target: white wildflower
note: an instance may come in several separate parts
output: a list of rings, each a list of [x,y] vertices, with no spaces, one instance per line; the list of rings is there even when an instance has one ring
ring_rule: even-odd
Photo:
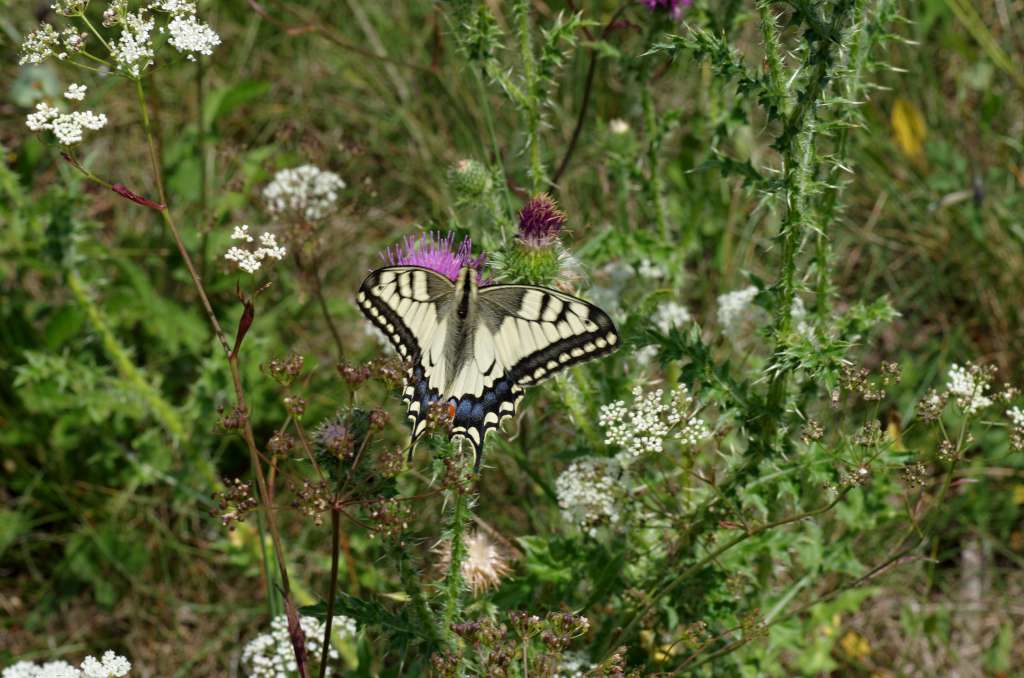
[[[52,129],[52,121],[60,115],[60,111],[54,107],[45,102],[41,102],[37,104],[35,112],[30,114],[26,117],[26,124],[31,131],[38,131]]]
[[[105,114],[98,114],[91,111],[77,111],[69,113],[60,113],[58,109],[42,101],[37,106],[35,112],[26,117],[26,126],[33,131],[50,130],[61,145],[72,145],[82,142],[84,130],[98,130],[107,125],[107,118]]]
[[[666,441],[677,440],[684,446],[694,446],[711,436],[709,426],[696,414],[695,401],[684,384],[680,384],[672,393],[667,403],[662,388],[645,394],[639,385],[633,389],[633,404],[629,408],[623,400],[601,406],[598,424],[605,429],[605,444],[621,447],[623,451],[618,458],[627,465],[635,458],[647,452],[662,453]]]
[[[768,314],[762,309],[752,304],[759,291],[754,285],[743,289],[720,295],[717,300],[718,307],[717,314],[718,321],[725,335],[731,337],[736,337],[751,331],[768,320]]]
[[[103,14],[103,25],[106,27],[111,27],[121,23],[122,19],[127,13],[127,0],[110,0],[108,5]]]
[[[85,10],[89,0],[57,0],[51,4],[50,8],[56,13],[66,16],[73,16],[82,14]]]
[[[126,658],[108,650],[102,656],[101,661],[89,655],[80,665],[85,678],[119,678],[128,674],[132,668],[131,664]]]
[[[26,36],[20,48],[19,65],[32,64],[39,64],[54,54],[60,42],[60,37],[51,24],[42,23],[37,30]]]
[[[577,526],[590,536],[596,536],[599,527],[604,525],[615,526],[621,521],[620,505],[625,494],[625,472],[617,460],[609,458],[583,457],[572,462],[556,479],[556,495],[565,520]]]
[[[660,267],[652,262],[647,258],[642,259],[637,268],[637,273],[640,277],[650,279],[656,279],[665,277],[665,271]]]
[[[84,100],[87,90],[87,86],[75,83],[68,86],[63,95],[66,99],[78,101]]]
[[[271,213],[277,216],[289,214],[298,214],[307,221],[318,221],[329,215],[334,209],[339,197],[339,192],[346,187],[345,182],[335,173],[319,169],[315,166],[307,164],[299,167],[282,170],[276,173],[273,179],[263,190],[263,196]]]
[[[151,33],[155,24],[153,18],[147,18],[145,8],[133,13],[126,13],[121,21],[123,28],[118,40],[112,47],[111,53],[119,68],[132,77],[137,78],[141,75],[142,71],[153,63],[154,53],[151,38]]]
[[[590,675],[595,667],[584,652],[567,652],[562,655],[559,667],[553,678],[584,678]]]
[[[257,251],[257,256],[264,258],[268,257],[279,260],[283,259],[286,254],[286,250],[284,246],[277,243],[276,237],[273,233],[265,232],[260,236],[261,247]]]
[[[179,51],[186,54],[189,60],[195,61],[197,53],[208,56],[212,54],[213,49],[221,43],[221,38],[210,26],[200,21],[190,14],[174,16],[167,28],[170,34],[169,43]]]
[[[1014,406],[1007,411],[1006,413],[1009,418],[1011,423],[1010,440],[1012,447],[1017,450],[1024,450],[1024,411],[1020,407]]]
[[[972,414],[992,404],[992,400],[984,394],[989,388],[990,378],[982,367],[972,364],[962,367],[957,364],[952,364],[948,374],[947,391],[955,398],[958,406],[967,414]]]
[[[648,345],[639,349],[634,352],[633,357],[639,366],[648,366],[658,355],[658,347],[654,345]]]
[[[621,135],[628,133],[630,130],[630,126],[628,122],[622,119],[617,118],[609,121],[609,130],[612,134]]]
[[[691,316],[688,310],[685,306],[674,301],[668,301],[658,307],[654,314],[653,320],[655,324],[663,334],[667,334],[673,326],[680,327],[691,321]]]
[[[60,33],[63,47],[63,51],[57,54],[58,59],[62,60],[66,59],[69,53],[76,53],[84,49],[88,34],[83,32],[79,32],[72,28],[66,28]]]
[[[149,6],[150,9],[167,13],[175,16],[195,14],[197,10],[196,3],[190,0],[158,0],[153,2]]]
[[[242,240],[246,242],[253,242],[254,240],[253,236],[249,234],[249,225],[245,225],[235,226],[231,235],[231,238],[235,240]]]
[[[103,655],[101,661],[89,655],[77,668],[65,661],[59,660],[37,665],[33,662],[21,661],[5,669],[0,676],[4,678],[121,678],[129,673],[132,667],[130,662],[126,658],[108,650]]]
[[[248,273],[253,274],[261,268],[263,260],[267,258],[281,260],[286,256],[286,248],[278,243],[273,233],[265,232],[259,236],[260,246],[254,250],[250,250],[237,246],[231,246],[225,254],[225,259],[236,262],[239,268]],[[253,238],[249,233],[249,225],[241,225],[234,228],[231,235],[232,239],[249,243],[253,242]]]
[[[258,636],[246,644],[242,652],[241,660],[250,678],[282,678],[294,675],[297,669],[293,650],[288,631],[288,624],[286,615],[279,615],[272,620],[270,632]],[[300,624],[306,639],[307,656],[318,659],[321,655],[323,646],[324,625],[318,620],[312,617],[300,617]],[[335,616],[332,625],[332,632],[350,636],[356,634],[356,623],[346,616]],[[332,647],[329,650],[329,661],[336,663],[340,657],[338,651]],[[329,666],[326,675],[334,675]]]

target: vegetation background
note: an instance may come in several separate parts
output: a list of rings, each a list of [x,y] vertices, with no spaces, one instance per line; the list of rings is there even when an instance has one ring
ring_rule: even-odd
[[[717,417],[715,446],[681,456],[712,479],[729,466],[745,430],[688,369],[702,345],[711,364],[736,368],[753,394],[772,359],[725,340],[716,327],[717,297],[752,283],[765,290],[779,278],[785,201],[765,183],[779,163],[778,124],[755,94],[722,80],[728,43],[753,74],[768,70],[758,7],[751,2],[700,0],[675,18],[637,2],[532,0],[527,13],[539,54],[556,34],[536,131],[474,50],[489,43],[462,22],[483,7],[501,33],[496,59],[518,83],[516,2],[225,1],[200,3],[201,15],[224,40],[210,59],[155,69],[147,82],[169,204],[202,271],[220,323],[232,332],[242,309],[234,294],[241,276],[222,259],[233,224],[281,225],[266,215],[259,192],[277,170],[308,163],[335,171],[348,183],[336,212],[274,269],[239,361],[257,437],[263,445],[288,416],[269,360],[295,351],[306,358],[297,384],[309,429],[348,405],[349,391],[334,366],[341,359],[362,363],[382,352],[354,305],[354,291],[383,248],[424,227],[468,233],[493,250],[535,188],[551,191],[568,217],[564,241],[582,263],[585,280],[607,287],[607,264],[660,267],[656,285],[637,277],[621,293],[626,349],[577,376],[596,400],[572,411],[573,386],[553,381],[528,400],[511,445],[492,441],[474,510],[478,523],[505,537],[513,562],[500,587],[483,595],[462,594],[461,619],[570,610],[588,615],[595,630],[574,645],[599,663],[614,646],[608,635],[642,608],[649,613],[621,639],[630,669],[739,675],[1016,675],[1024,661],[1024,458],[989,428],[966,445],[960,466],[930,465],[924,489],[908,492],[898,470],[918,458],[932,464],[939,438],[903,430],[928,388],[942,388],[950,365],[973,360],[999,368],[999,380],[1024,385],[1024,34],[1021,2],[853,3],[894,35],[874,45],[859,88],[825,102],[827,120],[857,123],[850,133],[823,129],[820,187],[804,196],[819,206],[841,182],[837,207],[826,225],[831,245],[829,305],[816,305],[811,264],[797,275],[820,332],[865,301],[864,331],[838,357],[872,370],[894,360],[903,374],[882,403],[824,419],[826,440],[876,419],[885,433],[884,453],[868,484],[843,491],[837,517],[787,525],[707,564],[678,544],[658,555],[649,529],[590,540],[562,519],[553,484],[570,461],[601,447],[576,431],[595,426],[598,404],[626,396],[635,381],[684,382]],[[89,183],[23,121],[37,101],[83,79],[54,62],[19,68],[18,45],[40,19],[53,17],[44,1],[0,3],[0,665],[116,648],[131,658],[139,675],[240,675],[240,648],[266,625],[275,595],[254,517],[232,533],[222,527],[212,495],[225,479],[251,477],[246,444],[221,424],[234,405],[231,377],[169,234],[157,214]],[[426,591],[442,578],[434,549],[451,505],[436,496],[416,506],[410,539],[386,547],[363,524],[347,523],[340,584],[363,631],[340,647],[352,675],[427,673],[435,649],[352,602],[368,601],[394,616],[406,607],[396,553],[407,553]],[[81,146],[80,162],[144,195],[156,195],[132,89],[116,78],[89,77],[90,100],[112,123]],[[812,509],[852,466],[848,447],[793,444],[785,463],[818,466],[785,484],[761,465],[738,514],[767,522]],[[295,494],[281,482],[280,512],[296,599],[305,606],[323,599],[331,563],[330,532],[287,507]],[[779,17],[784,63],[799,84],[815,62],[805,45],[808,17],[833,15],[843,3],[803,1],[768,5]],[[462,201],[448,169],[463,158],[477,160],[508,182],[493,193],[508,206]],[[683,534],[698,519],[670,462],[648,478],[675,503],[664,534]],[[627,561],[669,571],[702,562],[696,580],[643,608],[643,589],[656,575],[626,568]],[[646,321],[664,298],[684,304],[701,331],[650,335]],[[923,547],[875,572],[911,524],[919,508],[932,528]],[[423,450],[398,483],[410,495],[437,482],[437,466]],[[836,364],[793,381],[792,402],[814,392],[827,404]],[[708,552],[736,531],[729,514],[693,540]],[[383,437],[392,446],[404,438],[397,395],[377,389],[394,422]],[[658,344],[665,365],[645,366],[633,358],[644,343]],[[535,146],[549,181],[533,173]],[[898,316],[870,306],[885,298]],[[835,596],[846,575],[860,578]]]

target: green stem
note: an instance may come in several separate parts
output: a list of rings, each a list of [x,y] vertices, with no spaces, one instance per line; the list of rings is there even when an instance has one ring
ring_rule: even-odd
[[[405,593],[410,597],[414,614],[429,638],[436,643],[440,644],[443,640],[443,634],[437,623],[435,614],[430,608],[422,589],[410,565],[410,557],[407,550],[403,550],[399,556],[399,575]]]
[[[460,487],[454,490],[454,505],[452,513],[450,529],[451,537],[451,551],[449,567],[444,584],[445,603],[443,615],[443,632],[446,636],[450,645],[454,646],[456,642],[454,633],[451,629],[452,624],[456,621],[461,610],[461,595],[464,584],[462,574],[461,567],[466,554],[465,537],[465,531],[469,516],[469,510],[466,494]]]
[[[147,141],[152,172],[157,186],[161,204],[166,206],[167,202],[163,184],[161,165],[155,139],[152,130],[144,91],[141,78],[135,78],[136,91],[143,127]]]
[[[506,213],[498,220],[503,242],[505,238],[505,222],[514,212],[507,181],[501,149],[497,138],[490,101],[481,72],[474,67],[472,70],[476,84],[487,131],[491,145],[494,158],[493,163],[498,176],[499,189],[504,199]]]
[[[83,12],[79,16],[88,28],[103,45],[107,50],[109,54],[113,52],[110,45],[96,29]]]
[[[332,508],[331,515],[332,543],[330,579],[322,645],[322,651],[319,672],[319,678],[325,678],[330,655],[331,641],[331,633],[337,589],[340,548],[340,511]]]
[[[530,167],[531,190],[534,195],[547,189],[548,182],[541,156],[540,128],[541,124],[541,109],[538,90],[539,86],[536,61],[532,41],[528,0],[517,0],[513,10],[517,20],[517,30],[526,91],[525,99]]]

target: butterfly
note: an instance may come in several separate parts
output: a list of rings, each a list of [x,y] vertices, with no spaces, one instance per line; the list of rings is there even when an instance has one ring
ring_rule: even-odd
[[[410,365],[403,395],[412,429],[410,451],[425,431],[429,406],[437,400],[448,404],[451,419],[450,437],[461,436],[472,442],[475,454],[475,471],[479,472],[485,435],[515,413],[527,386],[531,386],[572,365],[611,353],[618,347],[619,334],[606,312],[576,297],[549,288],[526,285],[495,285],[480,287],[475,269],[462,267],[455,282],[433,270],[412,266],[389,266],[370,272],[358,290],[357,303],[364,315],[386,335],[401,358]]]

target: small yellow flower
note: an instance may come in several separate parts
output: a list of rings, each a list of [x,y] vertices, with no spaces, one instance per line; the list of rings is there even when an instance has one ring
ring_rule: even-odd
[[[1013,489],[1013,502],[1018,505],[1024,505],[1024,484],[1016,484]]]
[[[869,642],[857,633],[851,630],[846,633],[840,641],[840,645],[847,656],[854,660],[860,660],[870,655],[871,649]]]

